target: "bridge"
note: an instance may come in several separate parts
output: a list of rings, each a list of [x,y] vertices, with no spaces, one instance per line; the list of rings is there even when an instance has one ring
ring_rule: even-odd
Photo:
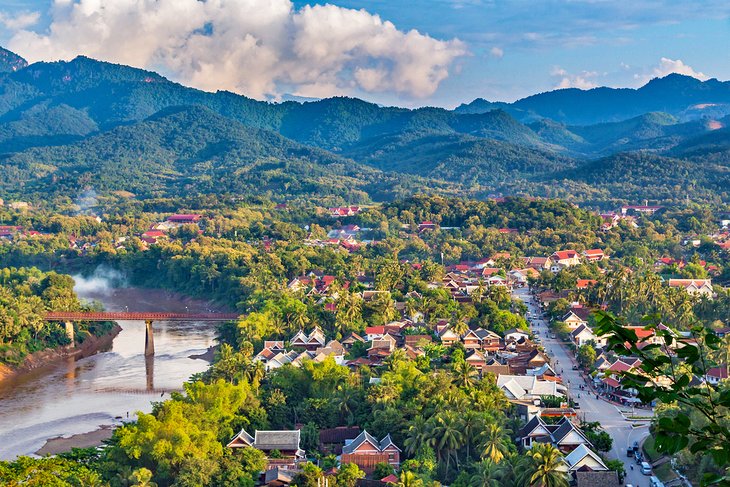
[[[44,316],[45,321],[59,321],[65,323],[66,332],[73,345],[74,341],[74,331],[73,322],[78,321],[144,321],[146,325],[145,346],[145,355],[150,356],[154,355],[153,321],[192,321],[215,322],[230,321],[238,318],[240,314],[224,313],[184,313],[162,312],[79,312],[51,311]]]

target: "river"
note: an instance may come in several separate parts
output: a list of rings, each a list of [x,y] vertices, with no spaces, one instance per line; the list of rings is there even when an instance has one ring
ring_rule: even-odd
[[[206,360],[190,357],[205,353],[215,342],[215,324],[205,323],[154,322],[155,356],[146,359],[144,355],[145,323],[141,322],[120,322],[122,330],[113,341],[109,349],[81,359],[70,359],[36,370],[0,385],[0,459],[12,459],[19,455],[35,454],[50,438],[67,437],[98,430],[100,426],[118,424],[127,418],[134,419],[134,411],[151,412],[152,402],[167,398],[171,390],[180,390],[182,383],[195,373],[204,371],[210,365]],[[94,299],[103,303],[107,311],[125,311],[209,312],[213,307],[210,303],[191,299],[165,291],[133,288],[95,289],[77,285],[77,294],[84,299]]]

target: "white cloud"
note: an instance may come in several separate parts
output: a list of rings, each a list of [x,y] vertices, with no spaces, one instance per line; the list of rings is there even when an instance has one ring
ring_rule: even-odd
[[[69,59],[81,54],[100,59],[161,71],[180,81],[206,90],[227,89],[258,98],[275,97],[287,92],[316,97],[357,92],[389,92],[420,98],[432,95],[447,76],[456,59],[467,54],[466,46],[457,39],[441,41],[415,31],[400,31],[395,25],[363,10],[346,9],[332,5],[317,5],[296,10],[288,0],[81,0],[55,0],[51,11],[52,22],[47,33],[37,33],[27,29],[16,32],[8,46],[31,61],[61,59]]]
[[[658,65],[654,66],[649,72],[634,75],[634,78],[644,84],[654,78],[660,78],[673,73],[685,75],[693,77],[703,81],[709,79],[709,77],[703,73],[695,70],[690,66],[684,63],[681,59],[673,60],[662,56]]]
[[[583,90],[594,88],[598,86],[595,80],[598,76],[598,72],[594,71],[583,71],[578,74],[572,74],[559,66],[555,66],[551,71],[550,75],[560,79],[555,85],[555,89],[572,88],[585,89]]]
[[[12,15],[0,12],[0,23],[6,28],[11,31],[16,31],[30,27],[36,24],[40,18],[40,13],[32,11],[23,11]]]
[[[492,47],[490,50],[490,54],[494,57],[499,59],[503,58],[504,54],[504,52],[502,48],[498,47]]]

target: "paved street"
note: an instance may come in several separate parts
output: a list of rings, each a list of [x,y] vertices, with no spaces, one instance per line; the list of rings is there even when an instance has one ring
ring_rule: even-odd
[[[648,426],[633,427],[629,422],[625,420],[618,407],[579,388],[581,384],[587,388],[588,384],[581,376],[579,371],[571,369],[574,364],[571,359],[572,355],[559,340],[549,338],[547,323],[542,318],[530,319],[533,331],[538,333],[546,352],[551,357],[554,369],[562,378],[569,391],[570,396],[580,404],[579,416],[586,421],[597,421],[613,439],[613,450],[607,454],[609,458],[617,458],[623,461],[627,474],[625,482],[634,486],[649,486],[649,477],[641,474],[639,469],[634,459],[626,457],[626,449],[636,441],[640,443],[648,434]],[[528,288],[518,288],[513,291],[513,295],[527,304],[530,313],[540,317],[540,311],[535,300],[528,292]],[[649,411],[643,410],[643,415],[650,415]],[[634,470],[630,470],[633,464]]]

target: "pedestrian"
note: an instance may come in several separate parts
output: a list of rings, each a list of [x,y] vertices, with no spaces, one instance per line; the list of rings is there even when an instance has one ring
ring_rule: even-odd
[[[630,464],[630,469],[633,470],[634,470],[634,465],[632,464]]]

